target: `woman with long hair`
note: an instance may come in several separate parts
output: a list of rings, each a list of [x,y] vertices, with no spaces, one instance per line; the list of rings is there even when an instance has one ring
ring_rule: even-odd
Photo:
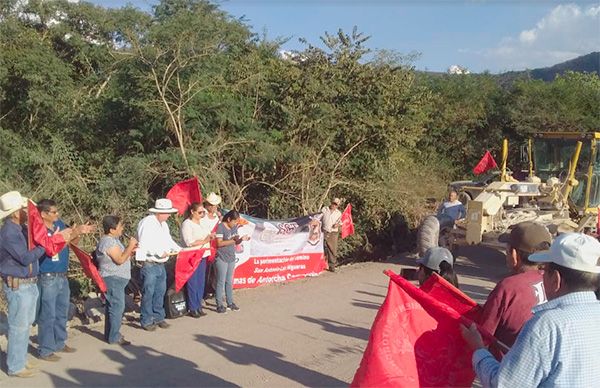
[[[235,251],[235,246],[250,238],[246,235],[241,238],[238,234],[238,225],[240,217],[239,212],[232,210],[223,216],[222,222],[218,226],[216,235],[217,241],[217,250],[215,264],[217,271],[217,279],[216,300],[218,313],[225,313],[227,309],[236,311],[240,308],[234,303],[233,296],[233,278],[236,260]],[[223,293],[225,293],[227,305],[227,308],[223,304]]]
[[[131,344],[120,333],[121,322],[125,308],[125,289],[131,277],[131,265],[130,258],[137,246],[138,241],[134,238],[129,238],[129,242],[126,249],[120,240],[123,233],[124,226],[119,216],[109,215],[103,218],[102,223],[104,234],[99,241],[95,252],[100,273],[107,287],[106,298],[106,307],[104,336],[106,341],[111,344],[127,345]]]
[[[417,274],[419,285],[422,285],[434,272],[436,273],[453,285],[458,288],[459,287],[458,278],[453,268],[454,260],[452,254],[448,249],[441,247],[434,247],[427,250],[422,258],[417,259],[417,263],[419,266]]]
[[[192,275],[188,280],[186,284],[189,315],[197,319],[207,314],[202,311],[202,302],[205,286],[205,277],[207,261],[210,254],[210,242],[215,236],[207,226],[201,222],[206,215],[206,211],[200,202],[195,202],[190,205],[185,214],[185,219],[181,228],[182,238],[186,247],[201,247],[205,249],[202,259]]]

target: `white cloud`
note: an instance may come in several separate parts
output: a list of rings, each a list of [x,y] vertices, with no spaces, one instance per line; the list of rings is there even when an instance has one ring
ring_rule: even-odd
[[[573,4],[557,5],[532,28],[523,30],[515,37],[504,37],[495,48],[473,51],[483,59],[488,68],[495,70],[518,70],[548,66],[595,51],[600,51],[600,5],[585,8]]]

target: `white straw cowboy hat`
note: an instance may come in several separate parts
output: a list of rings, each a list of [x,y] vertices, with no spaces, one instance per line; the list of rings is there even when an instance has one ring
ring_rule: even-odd
[[[220,196],[213,192],[211,192],[207,197],[205,200],[210,204],[214,206],[219,206],[217,205],[221,204],[222,200],[221,196]]]
[[[341,203],[341,199],[339,198],[334,198],[332,201],[332,203],[338,205],[338,207]]]
[[[172,207],[172,202],[170,199],[162,198],[155,201],[155,205],[154,207],[149,209],[149,212],[154,213],[177,213],[178,211],[177,209]]]
[[[27,198],[22,196],[18,191],[12,191],[0,196],[0,220],[5,218],[16,211],[21,209],[27,207]]]

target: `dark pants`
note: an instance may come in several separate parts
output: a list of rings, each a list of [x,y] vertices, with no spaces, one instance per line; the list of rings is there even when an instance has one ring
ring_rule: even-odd
[[[330,269],[334,269],[337,265],[337,257],[336,259],[337,254],[338,236],[339,232],[325,232],[325,253],[327,258],[328,264]]]
[[[115,276],[109,276],[104,278],[107,289],[105,295],[106,299],[105,314],[105,323],[104,336],[106,341],[111,344],[118,343],[121,339],[120,329],[125,308],[125,288],[130,280]]]
[[[68,281],[65,273],[41,273],[39,277],[38,285],[39,289],[39,309],[37,321],[38,325],[38,342],[39,346],[38,351],[40,356],[45,357],[64,348],[67,337],[67,327],[70,293]]]
[[[207,258],[206,257],[201,260],[198,266],[189,279],[186,284],[187,293],[188,301],[188,311],[202,311],[202,301],[204,294],[206,275]]]
[[[214,260],[209,262],[207,258],[207,261],[205,273],[205,278],[204,299],[208,299],[210,296],[210,294],[214,294],[215,290],[213,286],[213,285],[215,274]]]
[[[157,263],[145,262],[141,271],[141,276],[143,284],[142,289],[141,311],[140,322],[142,327],[146,327],[164,321],[165,317],[164,300],[166,289],[166,271],[163,264]]]

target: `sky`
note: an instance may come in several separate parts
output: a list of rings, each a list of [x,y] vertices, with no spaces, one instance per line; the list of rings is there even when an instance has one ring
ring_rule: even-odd
[[[360,32],[371,37],[367,43],[368,48],[391,50],[404,54],[419,53],[413,64],[418,70],[445,71],[452,65],[464,66],[472,72],[489,71],[493,73],[549,66],[595,51],[600,51],[600,1],[577,1],[573,2],[545,1],[482,0],[456,1],[352,0],[222,0],[215,3],[236,18],[242,17],[254,32],[267,35],[269,39],[289,38],[282,48],[286,50],[302,50],[305,46],[298,41],[300,37],[315,45],[321,45],[319,37],[325,32],[334,33],[340,29],[350,33],[355,25]],[[150,10],[155,0],[92,0],[96,4],[111,7],[120,7],[128,3],[145,10]]]

